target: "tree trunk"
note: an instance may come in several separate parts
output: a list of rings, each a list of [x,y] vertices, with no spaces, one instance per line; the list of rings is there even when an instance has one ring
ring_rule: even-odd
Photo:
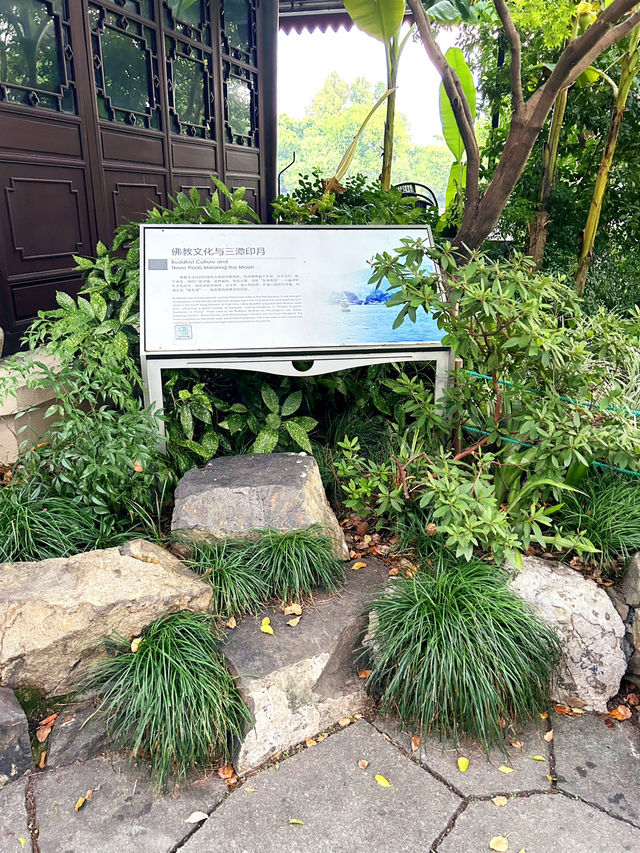
[[[536,215],[529,228],[529,253],[535,261],[537,267],[541,267],[547,240],[550,217],[548,213],[548,204],[555,181],[558,156],[559,142],[566,110],[568,90],[564,88],[556,98],[548,140],[545,144],[543,155],[543,166]]]
[[[638,60],[638,34],[636,34],[634,47],[623,59],[620,82],[605,146],[597,175],[592,199],[585,227],[581,234],[578,266],[575,278],[578,295],[582,296],[584,292],[603,204],[607,189],[619,134],[631,86],[639,69]]]

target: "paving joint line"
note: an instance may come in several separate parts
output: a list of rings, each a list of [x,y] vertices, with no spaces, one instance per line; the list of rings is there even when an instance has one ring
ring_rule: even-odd
[[[486,802],[491,801],[498,796],[503,796],[508,799],[517,798],[526,798],[541,795],[556,795],[560,792],[549,788],[547,789],[530,789],[518,791],[502,792],[496,792],[489,794],[477,795],[471,794],[466,797],[469,801],[478,802]]]
[[[32,853],[40,853],[39,840],[39,830],[37,824],[36,803],[34,787],[34,776],[32,773],[28,779],[25,791],[25,808],[27,813],[28,823],[28,827],[31,838]]]
[[[237,790],[243,786],[237,786],[239,787],[227,791],[219,802],[214,805],[211,809],[207,811],[208,818],[193,826],[181,840],[174,845],[168,853],[175,853],[179,850],[203,827],[222,804]]]
[[[580,796],[558,788],[558,793],[572,800],[581,802],[593,808],[611,818],[617,821],[627,824],[635,829],[640,830],[640,824],[634,822],[627,818],[611,813],[603,806],[597,803],[587,800]]]
[[[389,738],[389,742],[403,755],[419,767],[429,773],[435,779],[446,787],[449,791],[453,793],[461,799],[467,799],[466,795],[454,785],[447,780],[436,771],[432,770],[428,764],[420,761],[408,752],[408,751],[391,739],[387,733],[377,727],[373,721],[367,721],[378,733],[387,738]]]
[[[436,853],[437,850],[442,841],[451,833],[454,828],[458,818],[466,809],[470,802],[469,798],[465,797],[451,817],[445,827],[432,843],[429,849],[430,853]]]
[[[551,777],[550,781],[552,790],[558,790],[558,779],[554,740],[552,739],[547,742],[549,761],[549,776]],[[553,731],[553,724],[548,716],[545,721],[547,732]]]

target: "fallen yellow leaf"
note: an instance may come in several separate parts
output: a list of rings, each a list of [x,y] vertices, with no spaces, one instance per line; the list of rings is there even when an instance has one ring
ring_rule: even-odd
[[[551,742],[553,739],[554,735],[554,731],[555,730],[551,729],[544,735],[544,740],[547,742]]]
[[[574,715],[581,716],[584,714],[584,710],[582,708],[572,707],[571,710],[572,711]]]
[[[302,608],[300,604],[296,603],[292,603],[286,606],[285,605],[283,612],[285,616],[291,616],[289,615],[300,616],[302,613]]]
[[[521,848],[521,850],[517,852],[520,853],[526,853],[526,850],[523,848]]]
[[[547,775],[546,778],[551,782],[557,781],[557,777],[552,777],[551,775]]]
[[[131,645],[131,652],[135,654],[137,652],[142,641],[142,637],[137,637],[132,640]]]
[[[304,825],[303,821],[296,819],[289,819],[289,824],[294,825]]]
[[[234,629],[237,625],[236,619],[233,616],[227,621],[226,626],[230,629]]]
[[[506,797],[502,796],[497,796],[492,798],[492,802],[498,807],[502,807],[506,805],[508,801]]]
[[[531,759],[535,761],[546,761],[545,757],[544,757],[540,755],[533,755],[535,756],[531,756]]]
[[[22,837],[18,837],[20,838],[18,839],[22,847],[24,848],[26,844],[26,839]]]
[[[548,717],[548,712],[543,712],[539,714],[539,717],[544,720],[546,720]]]
[[[292,627],[296,627],[300,621],[301,617],[302,616],[297,616],[287,621],[287,625]]]
[[[352,566],[352,570],[356,571],[361,569],[367,566],[367,562],[357,562]]]
[[[81,796],[82,797],[79,797],[74,807],[76,812],[80,810],[86,801],[86,798]]]
[[[271,626],[269,617],[266,617],[262,620],[260,630],[264,633],[273,635],[274,633],[273,629]]]
[[[503,836],[499,835],[492,838],[489,843],[489,848],[494,851],[497,851],[497,853],[505,853],[508,849],[508,840]]]
[[[468,768],[470,763],[468,757],[460,756],[457,760],[457,764],[460,772],[466,772]]]
[[[420,746],[420,737],[416,735],[415,735],[411,737],[411,748],[412,752],[414,752],[418,750]]]
[[[255,792],[256,789],[253,787],[246,787],[245,786],[244,791],[248,793],[252,793]]]
[[[375,775],[375,780],[379,786],[386,788],[392,787],[391,786],[391,784],[384,776],[380,775]]]
[[[369,764],[369,761],[365,760],[359,760],[358,765],[361,770],[366,770]]]
[[[498,770],[503,773],[508,774],[514,772],[514,769],[510,767],[503,765],[502,765],[498,767]]]
[[[316,745],[317,743],[316,739],[310,738],[305,738],[305,743],[307,747],[312,747]]]
[[[351,718],[345,717],[346,718],[341,718],[338,722],[338,724],[342,727],[346,727],[350,725],[352,721]]]

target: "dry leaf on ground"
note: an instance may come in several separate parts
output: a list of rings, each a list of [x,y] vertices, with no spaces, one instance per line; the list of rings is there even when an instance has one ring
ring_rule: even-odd
[[[554,734],[554,730],[552,729],[547,732],[543,736],[545,741],[549,743],[553,740]]]
[[[36,736],[37,740],[41,743],[45,741],[49,735],[52,729],[52,724],[47,725],[39,727],[36,732]]]
[[[632,706],[636,706],[640,705],[640,699],[637,693],[629,693],[627,696],[627,702]]]
[[[218,776],[223,779],[227,779],[235,775],[234,767],[230,764],[228,764],[219,768],[217,772]]]
[[[38,725],[41,726],[39,727],[52,725],[59,715],[59,713],[54,713],[41,720]]]
[[[559,705],[554,705],[554,710],[557,714],[570,716],[573,715],[572,709],[567,706],[558,704]]]
[[[361,770],[366,770],[369,764],[369,761],[365,760],[358,760],[358,765]]]
[[[236,619],[232,616],[226,623],[226,627],[230,629],[234,629],[237,625]]]
[[[387,788],[391,787],[391,783],[383,776],[381,775],[376,775],[375,780],[379,786],[386,788]]]
[[[632,712],[628,707],[623,705],[619,705],[618,707],[608,713],[608,716],[615,720],[622,721],[628,719],[632,716]]]
[[[513,740],[515,741],[511,741],[511,746],[518,749],[521,749],[524,745],[522,741],[518,740]]]
[[[364,679],[371,675],[371,669],[366,669],[358,672],[358,674],[359,678]]]
[[[498,807],[502,807],[506,805],[508,801],[506,797],[504,796],[497,796],[492,798],[492,802]]]
[[[548,717],[548,712],[543,712],[539,714],[539,717],[544,720],[546,720]]]
[[[306,737],[308,738],[305,739],[305,743],[307,747],[311,747],[316,746],[317,742],[315,739]]]
[[[289,824],[294,825],[304,825],[303,821],[302,821],[298,819],[291,818],[290,820],[289,818]]]
[[[74,808],[76,812],[80,810],[85,803],[86,802],[86,798],[82,796],[80,797],[79,797],[75,804]]]
[[[538,761],[546,761],[546,759],[544,756],[538,755],[533,755],[535,756],[531,756],[531,760]]]
[[[184,822],[190,824],[195,824],[208,819],[209,815],[201,811],[194,811],[186,818]]]
[[[352,721],[350,718],[346,717],[345,718],[341,718],[338,722],[339,725],[344,728],[350,725]]]
[[[464,756],[460,756],[457,760],[458,769],[462,772],[466,772],[468,768],[470,763],[468,758]]]
[[[135,654],[137,652],[142,641],[142,637],[137,637],[132,640],[131,645],[131,652]]]
[[[242,789],[247,793],[251,793],[255,792],[256,789],[253,787],[246,787],[246,786]]]
[[[269,617],[266,617],[262,620],[260,630],[264,633],[273,635],[274,633],[273,629],[271,626]]]
[[[412,752],[414,752],[418,750],[420,746],[420,737],[416,735],[415,735],[411,737],[411,748]]]
[[[40,758],[39,763],[38,765],[40,769],[43,769],[45,766],[47,751],[48,750],[44,750],[41,755]]]
[[[367,562],[357,562],[352,566],[352,570],[356,571],[361,569],[367,566]]]
[[[300,616],[302,613],[302,608],[300,604],[296,603],[292,603],[284,607],[283,612],[285,616]]]
[[[297,616],[287,621],[287,625],[292,627],[296,627],[300,621],[301,617],[302,616]]]
[[[497,851],[497,853],[505,853],[508,849],[508,840],[503,836],[500,835],[492,837],[489,843],[489,848],[494,851]]]

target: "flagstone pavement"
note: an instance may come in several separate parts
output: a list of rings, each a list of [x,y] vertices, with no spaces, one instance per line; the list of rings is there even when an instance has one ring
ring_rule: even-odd
[[[496,751],[487,758],[474,744],[463,744],[456,750],[430,740],[420,746],[391,719],[360,719],[308,747],[281,756],[277,762],[240,780],[232,791],[215,772],[194,780],[190,787],[161,796],[152,790],[146,770],[113,753],[53,770],[37,771],[0,789],[0,853],[175,853],[395,853],[483,853],[492,849],[518,853],[618,853],[640,850],[640,734],[628,721],[609,728],[602,717],[588,715],[571,717],[552,714],[516,736],[507,757]],[[74,806],[89,790],[94,793],[77,812]],[[467,771],[460,770],[459,756],[469,759]]]

